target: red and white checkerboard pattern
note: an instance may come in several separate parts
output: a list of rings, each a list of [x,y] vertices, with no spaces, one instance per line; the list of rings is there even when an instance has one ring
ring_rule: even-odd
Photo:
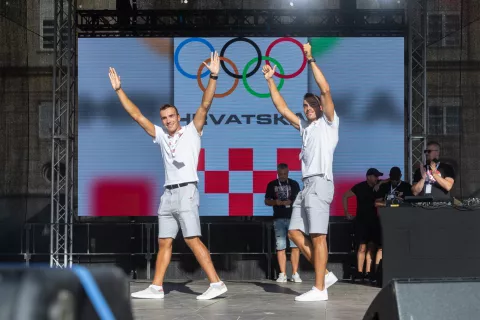
[[[298,182],[302,188],[301,175],[301,163],[299,159],[300,148],[255,149],[251,148],[229,148],[227,157],[217,151],[207,155],[205,149],[201,149],[198,166],[199,186],[200,192],[206,194],[200,198],[201,216],[272,216],[272,208],[264,205],[264,197],[267,185],[271,181],[277,178],[276,167],[278,163],[285,163],[289,166],[290,177]],[[157,206],[159,197],[155,192],[158,181],[152,181],[150,177],[99,177],[92,185],[90,207],[94,216],[135,216],[156,215],[156,210],[151,210]],[[343,215],[342,195],[356,183],[364,180],[362,176],[357,177],[339,178],[335,179],[335,195],[331,208],[331,215]],[[355,198],[351,198],[349,202],[349,212],[355,212]],[[226,170],[208,170],[210,161],[210,167],[224,167]],[[256,168],[271,168],[271,170],[261,170]]]
[[[300,148],[278,148],[276,152],[276,163],[271,163],[272,170],[255,170],[255,156],[259,157],[253,148],[228,148],[228,169],[212,171],[206,169],[206,156],[204,148],[201,151],[199,157],[198,172],[200,180],[199,189],[205,193],[209,198],[213,197],[217,199],[215,208],[209,206],[209,210],[208,215],[219,215],[238,216],[250,216],[254,215],[254,207],[266,207],[263,203],[267,184],[271,181],[277,179],[276,165],[279,163],[285,163],[289,166],[290,172],[301,172],[301,163],[299,159]],[[271,207],[266,214],[271,215]]]

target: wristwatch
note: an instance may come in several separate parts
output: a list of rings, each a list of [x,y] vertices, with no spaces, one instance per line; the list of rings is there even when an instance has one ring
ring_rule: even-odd
[[[308,62],[309,64],[313,62],[316,62],[315,58],[310,58],[312,59],[308,59]]]
[[[214,76],[215,75],[210,74],[210,78],[216,80],[218,79],[218,75]]]

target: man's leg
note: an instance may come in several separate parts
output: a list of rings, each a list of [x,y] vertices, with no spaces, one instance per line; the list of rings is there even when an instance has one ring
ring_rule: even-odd
[[[151,299],[164,299],[163,282],[166,271],[171,259],[173,239],[176,237],[179,229],[178,223],[172,215],[170,201],[171,195],[171,191],[166,191],[162,197],[158,216],[159,222],[159,231],[158,238],[159,250],[157,256],[155,272],[154,278],[152,284],[147,288],[141,291],[135,292],[130,295],[134,298]]]
[[[373,258],[376,252],[376,246],[375,244],[370,242],[368,245],[368,248],[366,254],[366,266],[365,271],[368,275],[371,271],[371,269]]]
[[[287,282],[286,269],[286,264],[287,260],[286,255],[286,243],[287,233],[286,229],[287,227],[283,219],[275,219],[273,224],[276,241],[277,259],[279,266],[279,270],[280,272],[276,282]]]
[[[292,272],[294,274],[296,274],[298,270],[299,264],[300,254],[300,250],[297,248],[291,248],[291,254]]]
[[[186,243],[192,251],[200,265],[205,272],[208,278],[211,283],[216,283],[221,281],[217,274],[212,262],[210,254],[208,250],[198,236],[193,237],[185,238]]]
[[[166,271],[171,259],[172,251],[173,238],[159,238],[158,241],[159,246],[159,250],[157,255],[155,271],[154,278],[152,283],[153,285],[162,286],[163,284],[164,278]]]
[[[279,266],[279,270],[281,274],[286,274],[286,250],[284,249],[282,250],[277,250],[277,258]]]
[[[201,234],[201,230],[198,207],[199,203],[199,196],[197,187],[193,183],[179,189],[180,204],[177,218],[179,223],[186,243],[192,251],[200,265],[206,274],[210,282],[209,288],[201,295],[196,297],[199,300],[207,300],[212,299],[226,292],[227,292],[227,287],[220,279],[213,265],[210,254],[208,250],[200,239]]]
[[[357,270],[359,273],[363,273],[364,266],[365,262],[366,254],[366,248],[367,248],[366,244],[362,243],[361,243],[358,248],[357,255]]]
[[[378,250],[376,254],[375,265],[375,272],[377,272],[378,268],[379,265],[381,260],[382,260],[383,255],[383,251],[382,248],[378,248]]]
[[[315,272],[315,287],[321,291],[325,289],[325,273],[328,257],[328,251],[326,241],[326,234],[312,234],[313,254],[312,258]]]

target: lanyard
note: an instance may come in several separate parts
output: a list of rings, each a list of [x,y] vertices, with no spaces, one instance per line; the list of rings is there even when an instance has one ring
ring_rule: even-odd
[[[433,184],[437,181],[434,178],[430,168],[430,166],[428,166],[427,174],[428,178],[428,182],[429,184]],[[436,170],[438,170],[440,163],[440,162],[436,164]]]
[[[172,158],[175,158],[175,150],[181,136],[182,136],[183,132],[177,132],[179,133],[175,133],[173,137],[172,136],[168,136],[169,141],[168,142],[168,143]]]
[[[401,180],[395,188],[394,189],[392,183],[391,185],[391,189],[390,194],[394,194],[392,193],[400,186],[401,182]]]

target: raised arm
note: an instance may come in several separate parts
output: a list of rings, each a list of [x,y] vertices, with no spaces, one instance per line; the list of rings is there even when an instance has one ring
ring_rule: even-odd
[[[334,120],[334,104],[330,92],[330,88],[328,83],[325,77],[320,69],[317,65],[312,55],[311,50],[311,45],[308,43],[304,45],[304,51],[308,60],[308,62],[311,66],[315,81],[320,89],[321,95],[320,95],[322,107],[323,107],[323,111],[327,119],[331,122]]]
[[[217,52],[213,52],[215,53],[211,53],[210,64],[208,66],[206,62],[203,62],[206,67],[210,70],[210,78],[206,89],[203,95],[201,104],[197,111],[193,120],[195,126],[198,132],[202,132],[204,126],[206,121],[207,115],[212,103],[215,93],[218,74],[220,67],[220,62],[219,57]]]
[[[121,87],[121,81],[120,76],[118,76],[114,68],[110,67],[109,72],[109,77],[113,88],[116,92],[121,102],[123,107],[134,120],[152,137],[155,137],[155,128],[153,124],[145,117],[143,115],[139,109],[127,96]]]
[[[273,67],[273,69],[268,65],[264,65],[263,70],[264,76],[267,81],[272,100],[276,108],[281,115],[288,121],[289,121],[291,125],[298,129],[300,128],[300,121],[297,115],[294,114],[288,107],[285,101],[279,92],[275,83],[272,78],[275,72],[276,66]]]

